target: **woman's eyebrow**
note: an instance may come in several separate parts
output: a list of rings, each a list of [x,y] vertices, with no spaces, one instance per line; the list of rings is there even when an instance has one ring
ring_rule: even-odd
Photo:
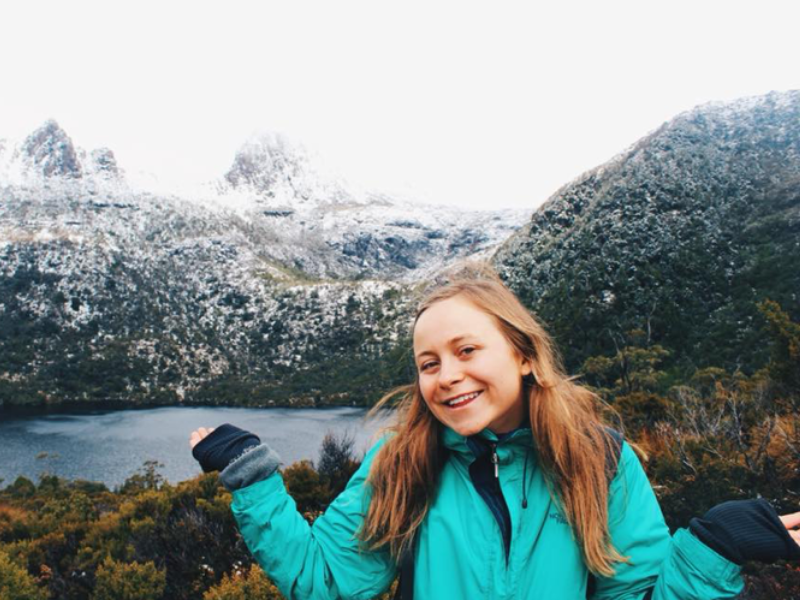
[[[464,334],[453,337],[445,345],[453,345],[458,343],[464,340],[475,336],[472,334]],[[435,355],[434,351],[428,350],[423,350],[416,355],[417,359],[425,355]]]

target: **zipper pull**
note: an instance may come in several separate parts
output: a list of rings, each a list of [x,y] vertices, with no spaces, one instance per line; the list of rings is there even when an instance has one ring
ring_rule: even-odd
[[[494,473],[495,479],[499,479],[499,459],[496,450],[496,444],[491,444],[491,461],[494,466]]]

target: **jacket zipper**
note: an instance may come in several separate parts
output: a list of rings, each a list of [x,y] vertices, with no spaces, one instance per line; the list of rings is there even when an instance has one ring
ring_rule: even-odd
[[[494,469],[494,483],[497,493],[502,496],[502,493],[499,480],[499,458],[497,452],[497,443],[490,443],[491,454],[490,459]],[[505,535],[501,528],[501,542],[503,545],[506,568],[508,567],[508,563],[510,556],[510,549],[506,552],[504,537]],[[509,529],[510,527],[510,521],[509,523]]]
[[[497,444],[489,444],[489,446],[492,450],[491,460],[494,467],[494,488],[498,494],[501,494],[500,487],[500,459],[497,455]]]

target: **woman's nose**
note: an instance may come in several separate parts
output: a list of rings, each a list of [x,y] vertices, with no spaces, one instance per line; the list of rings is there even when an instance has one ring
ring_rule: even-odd
[[[455,361],[442,360],[440,368],[439,381],[440,387],[449,388],[461,381],[463,378],[463,372],[459,364]]]

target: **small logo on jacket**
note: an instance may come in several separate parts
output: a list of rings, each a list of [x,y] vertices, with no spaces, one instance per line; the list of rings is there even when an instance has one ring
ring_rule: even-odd
[[[554,520],[558,522],[560,524],[565,525],[569,524],[565,517],[561,514],[557,512],[552,512],[549,514],[549,518]]]

